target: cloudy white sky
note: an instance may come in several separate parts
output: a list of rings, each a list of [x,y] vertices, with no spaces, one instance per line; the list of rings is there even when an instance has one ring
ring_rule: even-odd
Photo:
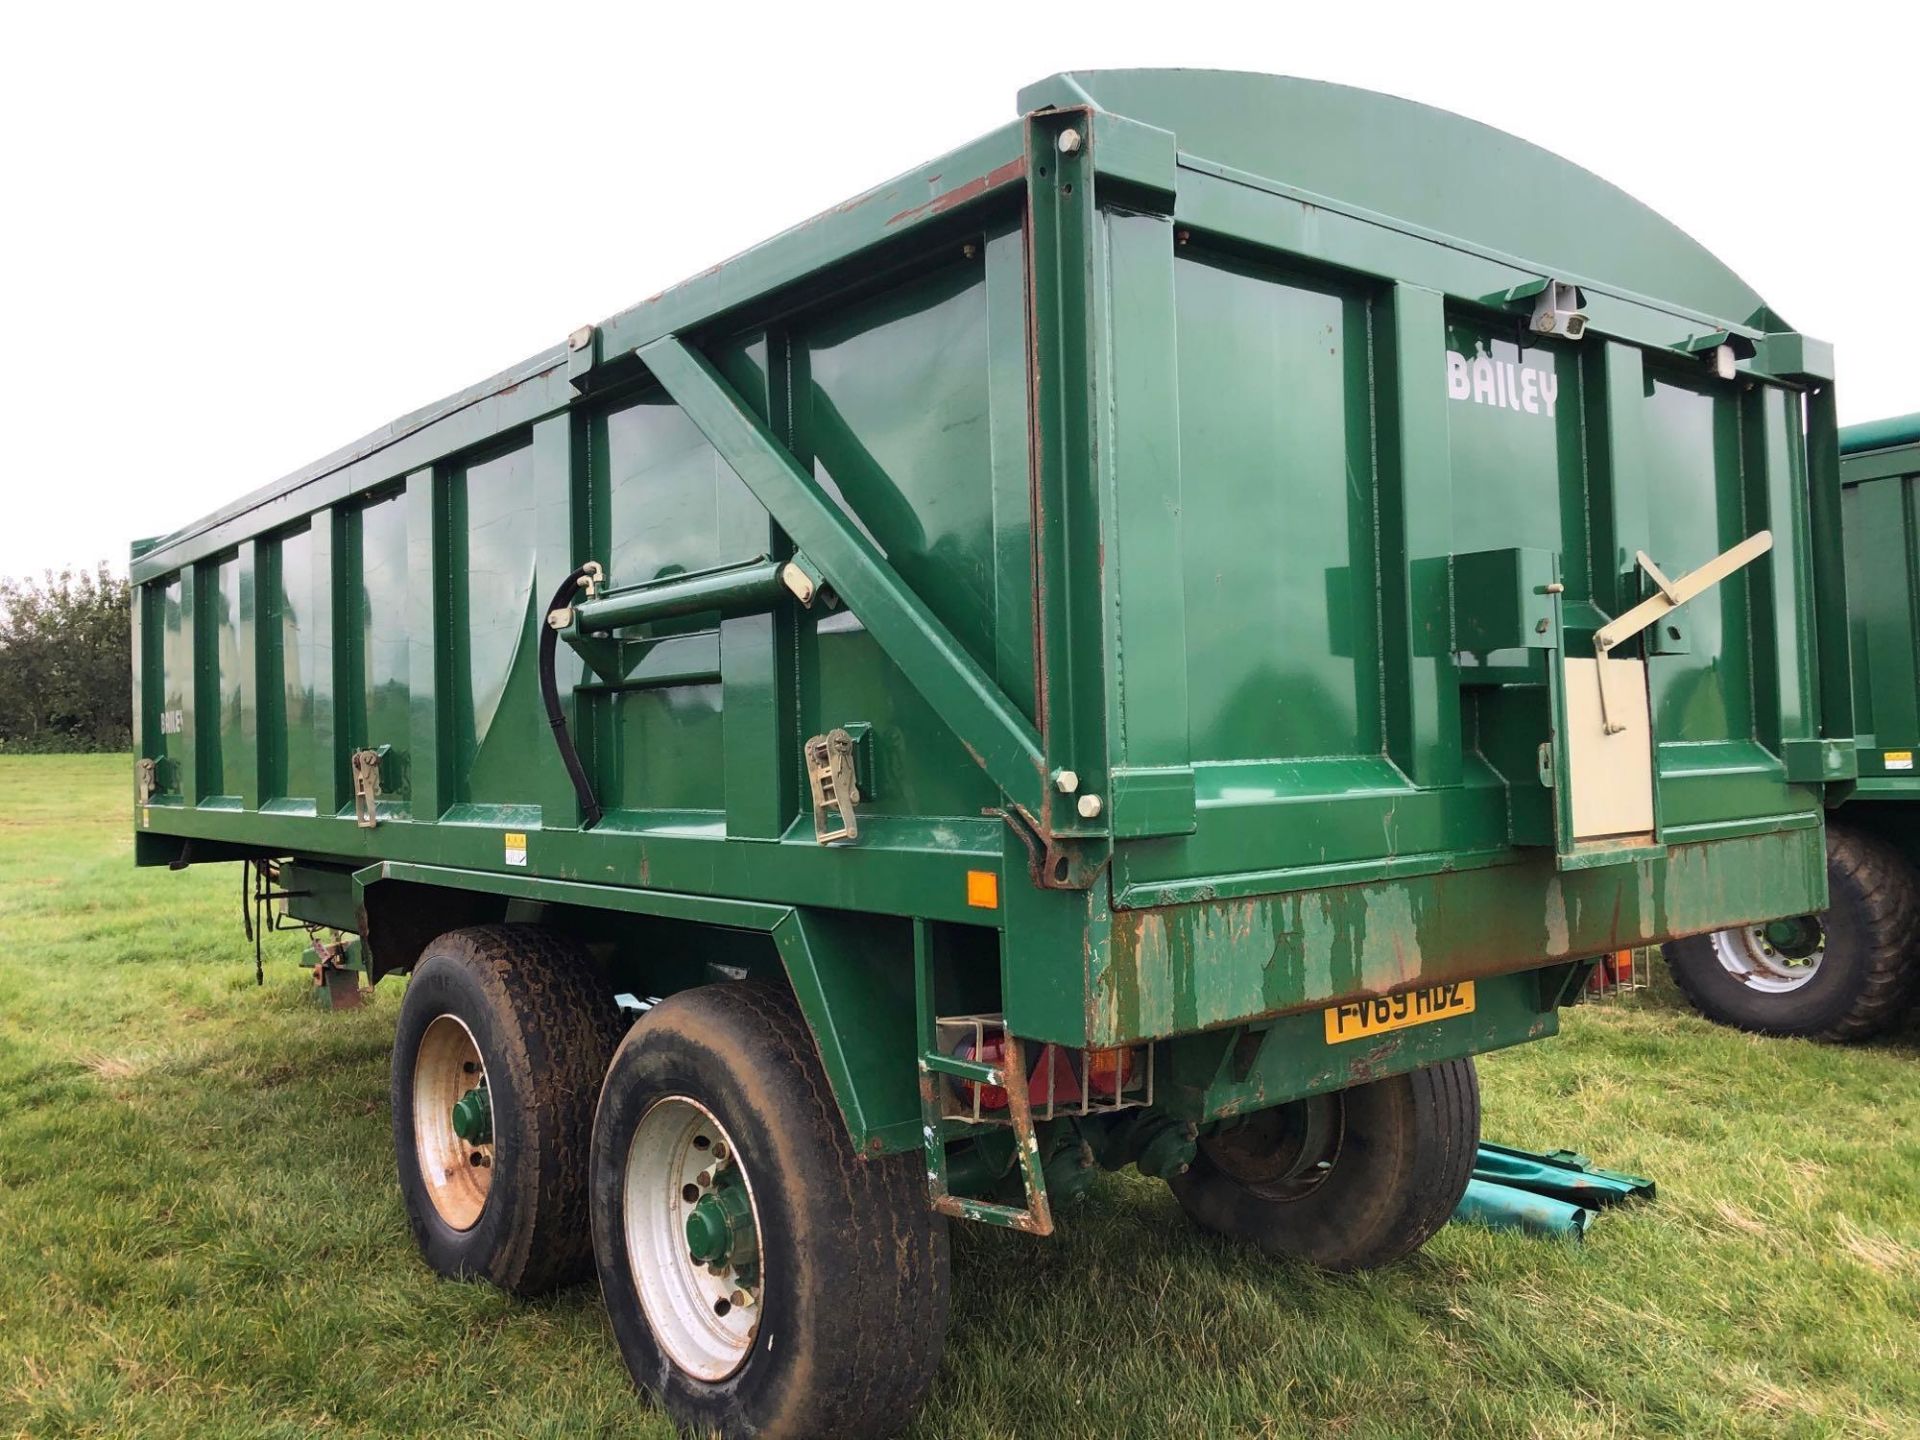
[[[1920,15],[1913,5],[1429,4],[1409,8],[1256,4],[834,6],[423,4],[217,7],[181,4],[13,5],[0,30],[0,575],[107,557],[122,568],[131,538],[167,531],[407,411],[487,375],[767,235],[1011,118],[1016,88],[1058,69],[1130,65],[1224,66],[1310,76],[1402,94],[1515,132],[1594,169],[1665,214],[1725,259],[1797,327],[1838,344],[1842,420],[1920,410],[1920,375],[1905,298],[1916,262],[1920,141],[1911,70]]]

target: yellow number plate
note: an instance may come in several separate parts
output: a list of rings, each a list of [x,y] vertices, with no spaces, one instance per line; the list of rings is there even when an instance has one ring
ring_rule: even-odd
[[[1350,1001],[1324,1010],[1326,1042],[1332,1045],[1473,1012],[1476,1006],[1474,981],[1466,981],[1378,998]]]

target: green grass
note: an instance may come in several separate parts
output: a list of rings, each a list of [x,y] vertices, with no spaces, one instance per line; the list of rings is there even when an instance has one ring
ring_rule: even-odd
[[[1131,1176],[1105,1178],[1051,1241],[957,1227],[953,1323],[944,1369],[913,1436],[1920,1436],[1920,1044],[1913,1033],[1853,1050],[1749,1038],[1699,1022],[1662,990],[1632,1002],[1571,1012],[1562,1038],[1483,1061],[1487,1134],[1525,1145],[1570,1145],[1661,1184],[1657,1203],[1602,1218],[1579,1246],[1451,1226],[1414,1260],[1374,1276],[1335,1279],[1272,1263],[1190,1231],[1164,1187]],[[631,1390],[590,1287],[531,1304],[431,1277],[414,1256],[389,1166],[386,1058],[399,985],[357,1014],[315,1008],[292,940],[277,937],[261,989],[239,930],[234,869],[132,870],[124,757],[0,758],[0,1434],[166,1436],[388,1434],[669,1436],[671,1427]]]

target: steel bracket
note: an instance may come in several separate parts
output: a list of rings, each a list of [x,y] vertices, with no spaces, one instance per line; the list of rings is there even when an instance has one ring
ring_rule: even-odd
[[[1012,1031],[1005,1031],[1000,1063],[992,1064],[946,1055],[939,1050],[930,922],[914,920],[914,953],[916,1008],[921,1050],[918,1067],[929,1202],[937,1214],[987,1223],[1040,1236],[1051,1235],[1054,1225],[1044,1168],[1034,1127],[1024,1047]],[[1017,1163],[1026,1193],[1024,1208],[951,1194],[947,1185],[946,1119],[942,1097],[947,1075],[1006,1090]]]

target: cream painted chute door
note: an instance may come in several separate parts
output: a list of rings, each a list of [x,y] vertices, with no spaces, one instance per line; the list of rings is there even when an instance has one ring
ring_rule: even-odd
[[[1763,529],[1678,580],[1669,580],[1643,551],[1636,559],[1653,583],[1655,593],[1594,633],[1595,658],[1562,658],[1572,833],[1575,843],[1651,837],[1655,828],[1653,790],[1655,768],[1646,658],[1614,659],[1611,652],[1679,606],[1713,587],[1772,548],[1772,533]]]

